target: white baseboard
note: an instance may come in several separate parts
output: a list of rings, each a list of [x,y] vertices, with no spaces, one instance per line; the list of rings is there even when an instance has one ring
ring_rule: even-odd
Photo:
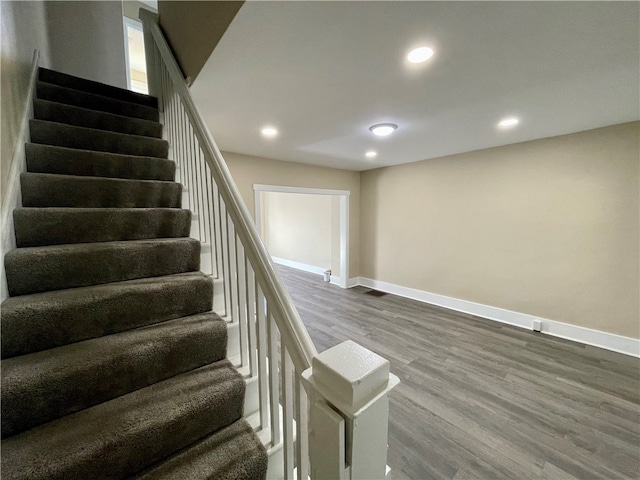
[[[273,262],[279,264],[293,268],[320,275],[324,275],[325,269],[320,267],[314,266],[291,260],[273,256],[272,257]]]
[[[14,209],[21,207],[20,174],[26,170],[25,143],[29,142],[29,121],[33,116],[33,100],[38,70],[39,51],[35,50],[34,52],[25,109],[22,115],[7,179],[6,189],[3,195],[0,216],[0,228],[2,232],[0,257],[4,259],[4,254],[16,248],[13,214]],[[9,297],[4,261],[2,260],[0,268],[0,302]]]
[[[640,358],[640,339],[636,339],[570,324],[491,306],[432,293],[363,277],[358,277],[357,284],[366,287],[371,288],[400,296],[466,313],[507,324],[531,330],[534,320],[540,320],[542,326],[541,333],[550,335]],[[350,279],[350,284],[355,279]]]
[[[272,256],[272,261],[275,263],[322,276],[324,276],[325,269],[321,267],[314,266],[291,260],[278,257]],[[330,277],[330,283],[335,285],[340,286],[341,277],[332,275]]]

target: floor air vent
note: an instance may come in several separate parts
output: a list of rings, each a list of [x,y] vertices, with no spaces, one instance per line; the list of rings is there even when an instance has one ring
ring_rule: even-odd
[[[382,291],[374,290],[373,289],[365,292],[365,294],[377,297],[381,297],[386,295],[388,293]]]

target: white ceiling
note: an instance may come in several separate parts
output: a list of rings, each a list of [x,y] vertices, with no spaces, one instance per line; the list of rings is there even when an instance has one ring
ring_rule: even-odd
[[[248,2],[243,6],[192,86],[194,99],[222,150],[291,161],[356,170],[365,170],[590,129],[640,119],[640,2],[295,2]],[[404,60],[411,47],[430,45],[436,54],[425,64],[413,65]],[[395,122],[400,128],[390,137],[374,137],[367,128],[379,122]],[[509,114],[520,117],[520,125],[507,131],[496,128],[497,121]],[[275,140],[262,138],[259,131],[265,124],[277,127],[281,133]],[[371,148],[379,153],[375,160],[366,159],[364,153]]]

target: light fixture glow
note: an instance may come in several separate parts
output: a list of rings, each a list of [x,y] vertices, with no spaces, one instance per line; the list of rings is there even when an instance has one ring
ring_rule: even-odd
[[[366,157],[369,158],[375,158],[377,156],[377,152],[373,151],[367,151],[365,154]]]
[[[420,47],[412,50],[407,56],[407,60],[412,63],[420,63],[424,62],[433,56],[434,52],[432,48],[426,47]]]
[[[270,138],[272,138],[278,135],[278,130],[272,127],[266,127],[261,130],[261,134],[265,137]]]
[[[395,131],[398,127],[397,125],[389,123],[385,123],[383,124],[379,124],[371,126],[369,130],[376,136],[385,136],[389,135]]]
[[[515,117],[511,117],[501,120],[497,125],[501,128],[507,128],[512,127],[518,124],[519,123],[519,119]]]

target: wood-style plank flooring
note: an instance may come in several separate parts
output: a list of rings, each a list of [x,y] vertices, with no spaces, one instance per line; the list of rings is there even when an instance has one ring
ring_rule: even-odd
[[[424,479],[595,479],[640,478],[640,360],[635,358],[533,332],[391,295],[376,297],[366,293],[369,289],[358,287],[347,290],[322,282],[322,277],[278,265],[277,270],[284,281],[318,350],[322,351],[350,338],[390,360],[392,372],[403,382],[391,393],[388,462],[395,478]]]

